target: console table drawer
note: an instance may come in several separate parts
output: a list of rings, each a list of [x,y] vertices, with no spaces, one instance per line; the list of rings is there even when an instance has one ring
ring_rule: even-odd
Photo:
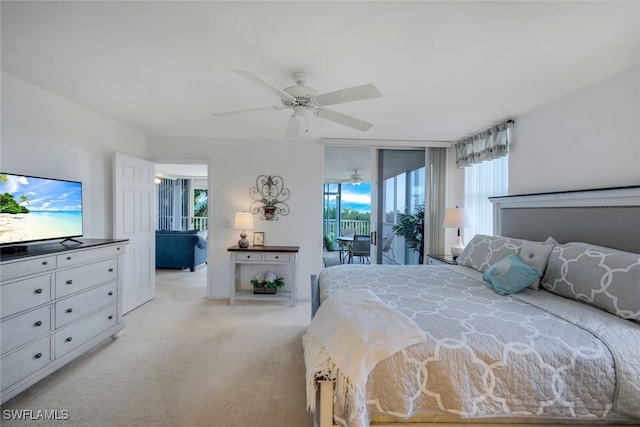
[[[51,304],[38,309],[24,313],[20,315],[2,322],[0,327],[1,345],[3,352],[10,350],[19,345],[25,343],[38,336],[52,331],[51,314]]]
[[[0,362],[0,366],[1,388],[4,389],[42,368],[51,362],[51,342],[50,337],[46,337],[2,358]]]
[[[263,254],[258,252],[237,252],[236,255],[236,260],[253,261],[262,261],[263,257]]]
[[[103,307],[117,303],[117,284],[115,281],[110,283],[74,296],[55,303],[56,323],[56,329],[74,321]]]
[[[271,262],[289,262],[291,254],[285,253],[269,252],[265,252],[263,256],[264,261]]]
[[[56,298],[60,298],[82,290],[98,284],[117,279],[118,273],[118,264],[117,259],[111,259],[100,262],[56,273]]]
[[[47,275],[39,276],[5,285],[0,287],[1,313],[4,317],[41,304],[46,303],[52,300],[52,291],[51,287],[52,281],[52,273]]]
[[[13,278],[55,270],[56,268],[56,256],[49,256],[40,258],[2,264],[0,271],[0,276],[3,282],[5,282]]]
[[[58,255],[57,260],[58,268],[64,268],[80,264],[84,264],[109,258],[114,258],[124,253],[124,245],[117,245],[100,248],[97,248],[90,251],[80,251]]]
[[[116,325],[117,321],[117,304],[99,312],[82,321],[56,332],[55,337],[55,356],[58,358],[78,347],[94,337],[105,331],[111,327]]]

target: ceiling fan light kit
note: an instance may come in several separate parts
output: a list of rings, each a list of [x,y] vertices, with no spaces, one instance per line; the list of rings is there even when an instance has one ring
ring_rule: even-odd
[[[350,178],[351,180],[351,184],[356,185],[356,186],[363,182],[362,176],[359,174],[357,170],[354,170],[354,174],[351,174]]]
[[[281,99],[282,106],[265,107],[214,114],[213,117],[224,117],[232,115],[270,110],[280,110],[286,108],[293,109],[285,136],[288,138],[297,137],[302,129],[302,120],[307,120],[307,111],[311,111],[317,116],[336,123],[362,131],[370,129],[373,124],[339,112],[326,108],[326,106],[380,97],[380,93],[374,85],[368,84],[321,94],[315,89],[306,86],[308,75],[302,72],[293,73],[292,78],[297,84],[281,89],[247,71],[239,70],[232,70],[237,74],[274,93]],[[308,131],[306,125],[304,131]]]

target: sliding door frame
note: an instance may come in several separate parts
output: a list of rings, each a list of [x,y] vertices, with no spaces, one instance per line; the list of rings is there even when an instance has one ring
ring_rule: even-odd
[[[428,165],[432,162],[432,157],[427,154],[429,152],[428,148],[452,148],[451,142],[447,141],[393,140],[382,140],[323,138],[320,142],[326,146],[349,146],[360,147],[365,146],[370,148],[372,173],[371,180],[371,212],[370,219],[372,227],[372,240],[370,257],[371,261],[377,260],[379,244],[383,236],[379,236],[377,232],[378,217],[380,216],[378,209],[378,187],[382,184],[378,182],[378,156],[377,154],[379,149],[401,149],[412,150],[425,149],[425,164]],[[445,168],[441,176],[443,180],[437,199],[441,206],[440,211],[444,212],[446,197],[444,193],[444,188],[446,188],[446,180],[448,164],[445,159],[443,164]],[[428,239],[423,247],[423,260],[426,262],[429,250],[436,250]],[[448,154],[445,152],[441,154],[446,159]],[[425,176],[425,181],[427,180],[428,172]],[[425,190],[429,191],[428,185]]]

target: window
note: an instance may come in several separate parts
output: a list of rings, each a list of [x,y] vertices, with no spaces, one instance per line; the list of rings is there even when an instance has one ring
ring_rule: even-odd
[[[464,242],[468,243],[475,234],[480,234],[493,235],[493,206],[487,198],[507,195],[508,185],[508,155],[501,158],[483,162],[471,166],[465,167],[465,194],[464,205],[469,211],[473,220],[472,226],[466,228],[464,234]]]
[[[208,191],[200,185],[196,185],[195,180],[187,179],[170,179],[162,178],[157,188],[157,200],[158,204],[157,215],[157,229],[162,230],[182,230],[195,229],[199,231],[206,231],[208,227]]]

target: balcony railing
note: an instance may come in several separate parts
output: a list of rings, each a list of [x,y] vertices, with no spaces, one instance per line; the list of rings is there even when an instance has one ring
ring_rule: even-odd
[[[195,229],[199,231],[204,231],[208,229],[208,217],[181,217],[180,222],[181,230]],[[159,217],[158,222],[158,229],[173,229],[173,217]]]
[[[325,220],[325,229],[327,234],[331,234],[336,237],[341,235],[344,230],[356,230],[356,235],[370,235],[370,222],[362,220],[341,220],[338,228],[337,220]]]

